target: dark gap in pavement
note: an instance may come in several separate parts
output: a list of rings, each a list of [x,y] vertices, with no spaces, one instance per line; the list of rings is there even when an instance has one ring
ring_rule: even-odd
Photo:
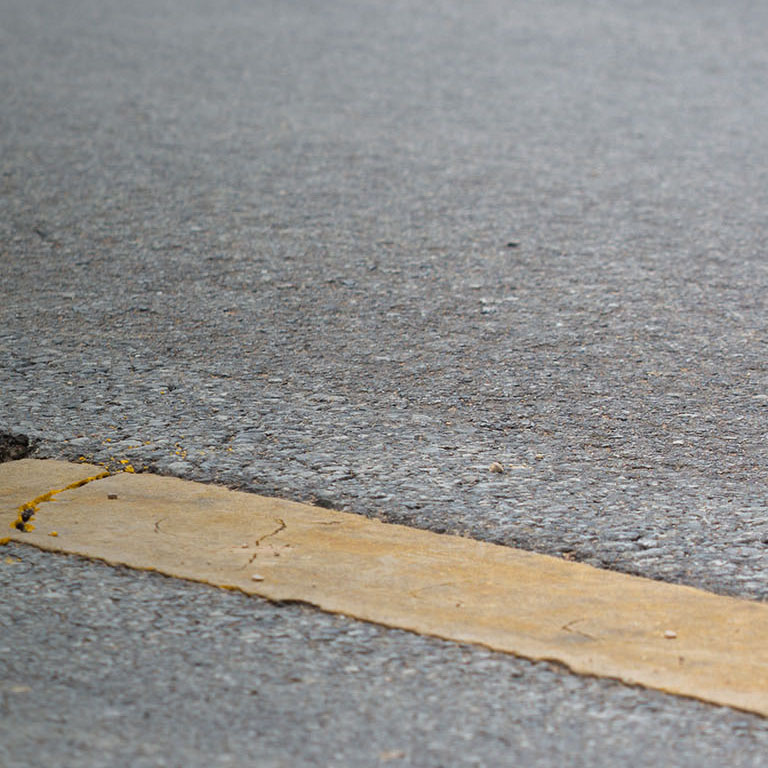
[[[27,457],[35,450],[36,446],[35,442],[30,440],[28,436],[21,434],[16,434],[9,432],[0,431],[0,463],[21,459]]]

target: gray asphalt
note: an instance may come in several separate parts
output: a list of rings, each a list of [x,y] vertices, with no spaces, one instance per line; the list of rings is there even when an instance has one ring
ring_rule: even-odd
[[[103,461],[302,500],[438,531],[450,531],[728,594],[765,599],[768,532],[766,512],[766,229],[766,8],[749,2],[515,2],[306,2],[139,0],[0,0],[0,432],[29,436],[38,456]],[[536,739],[551,744],[542,704]],[[634,733],[633,713],[613,714]],[[506,465],[503,475],[487,471],[494,460]]]
[[[5,768],[37,766],[129,766],[133,768],[235,766],[526,766],[764,766],[768,745],[768,727],[763,719],[602,680],[576,677],[545,663],[536,664],[505,655],[356,622],[296,605],[283,606],[149,573],[137,573],[14,545],[4,549],[0,566],[3,582],[18,584],[0,602],[0,664],[0,764]]]

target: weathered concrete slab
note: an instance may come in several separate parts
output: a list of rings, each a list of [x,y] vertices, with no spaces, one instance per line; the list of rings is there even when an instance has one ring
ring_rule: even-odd
[[[10,530],[11,537],[46,549],[65,551],[255,594],[274,600],[298,600],[361,619],[459,641],[472,642],[530,658],[556,660],[581,673],[605,676],[768,715],[768,652],[763,641],[768,631],[768,606],[594,568],[582,564],[467,539],[393,525],[327,509],[151,474],[118,474],[55,493],[55,502],[39,501],[34,531]],[[47,479],[49,488],[60,487],[71,466],[78,478],[93,468],[50,462],[24,462],[0,465],[0,484],[10,488],[22,476],[40,499]],[[4,517],[10,519],[14,510],[3,508]]]

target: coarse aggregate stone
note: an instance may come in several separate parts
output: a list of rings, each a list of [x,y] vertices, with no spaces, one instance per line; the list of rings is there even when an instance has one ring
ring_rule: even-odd
[[[19,585],[0,601],[0,763],[5,768],[40,766],[161,768],[167,766],[383,766],[607,766],[762,767],[768,745],[768,726],[763,718],[593,678],[576,677],[555,666],[367,624],[295,604],[280,605],[147,572],[138,573],[70,556],[58,556],[15,544],[0,548],[0,581]]]
[[[132,464],[138,468],[329,505],[361,514],[584,560],[592,564],[753,598],[767,597],[768,519],[765,512],[767,391],[766,124],[768,96],[764,87],[766,8],[749,2],[519,2],[351,3],[201,2],[3,0],[0,31],[0,431],[28,435],[41,456]],[[487,471],[498,460],[505,473]]]

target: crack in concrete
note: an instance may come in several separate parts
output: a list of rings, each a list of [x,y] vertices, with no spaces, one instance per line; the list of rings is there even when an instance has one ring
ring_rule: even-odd
[[[15,521],[11,523],[11,527],[22,532],[31,532],[35,527],[31,522],[39,511],[39,505],[53,500],[54,496],[67,490],[75,489],[97,480],[107,477],[112,474],[108,471],[103,472],[74,482],[62,488],[56,489],[52,489],[28,502],[24,503],[17,508],[18,515]]]
[[[254,543],[254,547],[259,547],[265,540],[274,536],[285,530],[287,526],[284,520],[280,518],[275,518],[275,520],[278,524],[274,530],[259,537]],[[243,567],[247,567],[255,560],[259,553],[255,552],[248,561],[248,563]]]
[[[420,599],[420,593],[427,591],[444,587],[456,587],[460,584],[455,581],[448,581],[435,584],[427,585],[414,590],[408,591],[410,596],[416,599]]]
[[[588,633],[577,630],[572,628],[573,624],[588,620],[584,618],[578,618],[566,623],[566,624],[561,627],[561,630],[574,634],[576,634],[594,641],[598,641],[598,638]]]

